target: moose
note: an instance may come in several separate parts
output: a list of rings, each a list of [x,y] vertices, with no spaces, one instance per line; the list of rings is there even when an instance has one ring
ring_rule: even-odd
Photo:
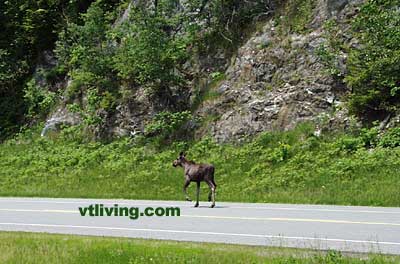
[[[193,201],[188,197],[187,189],[191,182],[197,182],[196,200],[196,204],[193,206],[198,208],[199,204],[200,184],[203,181],[207,183],[210,188],[210,191],[208,197],[208,201],[212,201],[211,208],[215,207],[215,196],[216,184],[214,180],[214,171],[215,169],[213,165],[207,164],[197,164],[193,161],[190,161],[185,158],[186,155],[182,152],[181,152],[176,160],[173,161],[173,166],[175,167],[179,166],[183,167],[184,171],[185,180],[184,184],[183,189],[184,194],[187,201]]]

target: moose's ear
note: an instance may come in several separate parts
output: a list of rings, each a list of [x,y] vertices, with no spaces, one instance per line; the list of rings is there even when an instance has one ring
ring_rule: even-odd
[[[180,157],[185,156],[184,153],[185,152],[180,152],[179,156],[182,156]]]

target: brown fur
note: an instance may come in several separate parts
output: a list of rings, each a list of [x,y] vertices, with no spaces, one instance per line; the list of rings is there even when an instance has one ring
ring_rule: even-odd
[[[180,166],[184,168],[185,181],[183,189],[184,195],[185,193],[186,200],[191,201],[187,193],[187,188],[191,182],[197,182],[196,202],[195,207],[199,207],[199,202],[200,182],[204,181],[209,185],[210,191],[208,196],[208,200],[212,202],[211,208],[215,206],[215,192],[216,186],[214,179],[214,173],[215,169],[213,165],[209,164],[197,164],[193,161],[190,161],[185,158],[185,155],[182,151],[179,156],[173,163],[174,167]]]

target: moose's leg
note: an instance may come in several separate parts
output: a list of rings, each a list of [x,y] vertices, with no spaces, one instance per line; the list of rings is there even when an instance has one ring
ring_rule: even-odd
[[[196,205],[195,203],[194,207],[198,207],[199,205],[199,201],[200,187],[200,182],[197,182],[196,198]]]
[[[207,183],[209,186],[211,190],[211,199],[212,203],[210,207],[212,208],[215,207],[215,192],[216,186],[214,182],[215,181],[207,181]]]
[[[212,201],[211,208],[215,207],[215,191],[216,187],[217,186],[213,185],[212,190]]]
[[[186,180],[184,184],[183,190],[185,197],[186,200],[188,201],[192,201],[189,197],[187,192],[187,188],[190,184],[190,180]]]
[[[212,187],[214,184],[214,188],[215,190],[216,186],[213,180],[209,181],[211,182],[207,182],[209,186],[210,190],[208,196],[208,201],[211,202],[212,200],[212,196],[213,190],[212,192],[213,187]]]

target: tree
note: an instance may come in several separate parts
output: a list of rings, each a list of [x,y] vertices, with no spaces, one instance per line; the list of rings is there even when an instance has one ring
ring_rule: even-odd
[[[382,114],[387,114],[397,110],[400,102],[400,11],[398,8],[399,0],[370,0],[364,5],[363,5],[358,16],[353,23],[354,29],[360,42],[360,47],[350,51],[348,66],[349,73],[345,80],[352,89],[352,94],[350,98],[350,102],[351,110],[355,113],[363,116],[368,115],[376,116]]]

